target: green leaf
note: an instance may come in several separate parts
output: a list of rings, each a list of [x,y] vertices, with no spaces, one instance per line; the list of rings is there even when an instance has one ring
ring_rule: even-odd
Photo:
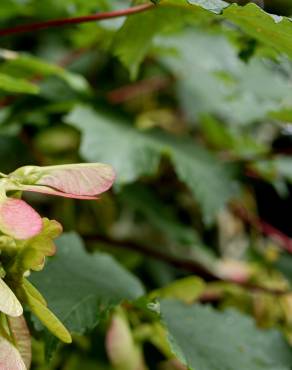
[[[240,27],[245,32],[259,41],[271,47],[279,52],[287,54],[290,57],[292,57],[292,49],[290,41],[292,34],[292,23],[290,19],[285,17],[281,17],[267,13],[258,6],[256,4],[250,3],[244,6],[240,6],[236,4],[229,5],[228,7],[226,2],[219,0],[189,0],[188,3],[203,7],[205,9],[211,12],[222,13],[218,16],[229,20]],[[178,0],[178,4],[182,2]]]
[[[289,18],[283,17],[275,16],[263,11],[261,8],[254,4],[251,3],[241,7],[236,4],[232,5],[223,11],[223,17],[231,21],[238,26],[245,32],[254,38],[281,53],[286,53],[291,59],[292,55],[292,47],[290,42],[292,35],[292,23]]]
[[[38,92],[39,88],[31,83],[24,79],[33,79],[41,77],[39,76],[45,77],[54,76],[58,77],[74,90],[81,93],[88,93],[90,90],[87,80],[82,76],[66,70],[56,64],[46,62],[39,58],[26,54],[16,53],[8,51],[0,52],[0,56],[4,57],[5,62],[0,65],[0,88],[2,88],[1,83],[1,76],[5,74],[8,76],[14,76],[9,78],[14,78],[18,81],[24,81],[29,86],[33,86]],[[25,92],[25,91],[12,91],[10,92]],[[7,59],[5,58],[6,54],[9,55]],[[13,57],[9,57],[11,53]],[[25,89],[24,85],[23,89]]]
[[[237,57],[238,50],[224,35],[216,34],[198,29],[194,31],[187,31],[178,36],[160,39],[160,45],[168,48],[172,51],[160,59],[177,78],[176,86],[181,105],[186,113],[190,123],[196,123],[202,114],[210,113],[218,115],[231,124],[237,123],[242,125],[253,122],[267,116],[269,112],[279,108],[279,104],[283,104],[286,99],[291,96],[291,90],[287,79],[282,74],[275,70],[275,65],[257,57],[252,58],[246,64]]]
[[[5,19],[5,20],[9,17],[17,15],[19,15],[20,12],[21,14],[21,7],[19,3],[18,3],[14,0],[2,0],[1,2],[0,15],[0,19]]]
[[[161,33],[172,31],[183,25],[196,23],[205,22],[213,18],[220,20],[226,19],[238,26],[247,34],[269,47],[281,53],[286,53],[291,59],[292,55],[291,39],[292,35],[292,21],[288,18],[275,16],[264,11],[255,4],[248,4],[244,6],[240,6],[236,4],[230,4],[221,0],[162,0],[154,9],[144,14],[139,14],[129,17],[115,36],[112,48],[113,54],[120,58],[121,62],[130,70],[131,77],[136,78],[139,65],[146,55],[155,36]],[[128,36],[135,34],[135,38]]]
[[[149,294],[149,298],[152,299],[159,297],[162,298],[173,298],[181,300],[187,303],[191,303],[197,299],[203,292],[205,288],[205,284],[203,280],[195,276],[190,276],[185,278],[177,280],[162,288],[158,289],[154,291]]]
[[[256,328],[255,323],[249,318],[235,311],[230,310],[223,312],[219,312],[208,306],[198,304],[191,306],[186,305],[180,302],[172,300],[164,300],[161,304],[161,313],[162,319],[169,333],[169,342],[174,353],[192,370],[221,370],[226,369],[247,370],[289,370],[292,362],[292,351],[279,333],[274,330],[264,331]]]
[[[225,1],[219,0],[188,0],[188,3],[193,5],[197,5],[200,6],[205,9],[216,14],[220,14],[222,11],[224,9],[230,5]]]
[[[1,90],[5,91],[3,92],[14,93],[36,94],[39,92],[39,87],[34,84],[27,81],[25,79],[17,78],[7,75],[3,73],[0,73],[0,90]]]
[[[46,301],[39,291],[25,278],[23,280],[23,289],[31,296],[40,302],[42,305],[47,306],[47,302]]]
[[[209,115],[204,115],[201,119],[201,129],[209,144],[210,145],[218,150],[227,150],[236,156],[242,158],[253,158],[257,156],[262,155],[268,152],[269,150],[267,143],[261,142],[258,138],[254,136],[252,131],[243,130],[243,127],[234,127],[233,125],[227,126],[222,122]]]
[[[39,289],[49,303],[50,308],[55,313],[71,332],[83,333],[87,330],[91,329],[98,323],[101,313],[112,306],[117,304],[124,300],[133,300],[144,294],[144,290],[139,281],[133,276],[118,264],[109,256],[105,254],[96,254],[90,255],[85,252],[81,239],[75,233],[68,233],[60,237],[57,242],[58,252],[56,256],[46,267],[42,273],[33,274],[30,279],[37,289]]]
[[[46,327],[57,337],[62,341],[66,343],[71,343],[72,341],[71,335],[68,331],[60,321],[54,314],[54,313],[49,310],[46,305],[44,305],[37,299],[33,296],[26,290],[24,288],[24,298],[30,309],[38,318],[43,324]]]
[[[254,170],[264,178],[268,181],[272,181],[284,179],[292,183],[292,161],[291,157],[282,155],[278,155],[271,159],[255,161],[252,165],[253,170]]]
[[[162,32],[168,32],[180,27],[186,23],[197,23],[205,21],[210,18],[207,12],[199,7],[188,7],[186,1],[164,1],[161,6],[159,5],[152,10],[145,13],[135,15],[127,18],[122,26],[113,39],[112,50],[113,54],[119,58],[125,67],[129,69],[132,80],[137,77],[139,65],[143,60],[150,48],[152,41],[156,35]],[[129,37],[129,35],[135,35],[135,37]]]
[[[170,157],[180,180],[186,183],[202,207],[205,221],[210,224],[216,214],[235,193],[235,189],[229,169],[217,161],[215,157],[189,139],[177,139],[161,132],[141,132],[126,124],[118,118],[95,112],[91,108],[81,107],[76,107],[67,118],[67,122],[72,124],[82,132],[81,153],[86,160],[93,162],[98,160],[111,164],[117,173],[117,183],[128,183],[134,181],[143,175],[152,175],[156,173],[162,155]]]

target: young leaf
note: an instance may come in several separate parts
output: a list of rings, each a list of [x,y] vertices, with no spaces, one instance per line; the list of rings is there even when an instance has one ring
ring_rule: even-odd
[[[3,370],[28,370],[25,365],[24,361],[23,361],[21,356],[17,349],[7,340],[2,337],[0,337],[0,369]]]
[[[37,299],[33,296],[25,289],[24,291],[26,302],[31,310],[39,319],[44,325],[46,327],[57,337],[62,341],[66,343],[71,343],[72,341],[71,335],[68,331],[56,316],[44,305]]]
[[[0,202],[0,231],[16,239],[23,240],[31,238],[39,234],[42,228],[42,222],[41,218],[37,212],[23,200],[11,198],[7,198]]]
[[[35,84],[29,82],[24,79],[15,78],[15,77],[0,73],[0,90],[2,90],[9,93],[19,93],[32,94],[36,94],[40,91],[39,90],[38,86],[34,85]]]
[[[0,278],[0,312],[2,312],[7,315],[14,317],[17,317],[22,315],[23,314],[23,310],[22,306],[15,295],[5,282]]]
[[[56,250],[55,243],[54,245],[53,239],[59,236],[62,231],[62,227],[57,221],[44,218],[43,223],[42,231],[37,235],[29,240],[17,242],[18,252],[15,257],[9,269],[9,273],[14,273],[23,276],[24,272],[29,270],[33,270],[38,271],[42,269],[45,261],[45,257],[54,255]]]
[[[135,343],[132,335],[130,327],[126,319],[122,313],[115,313],[112,318],[110,324],[106,337],[106,348],[107,354],[114,369],[119,370],[144,370],[145,366],[143,365],[143,361],[141,352],[139,348]]]
[[[7,317],[10,332],[13,338],[13,340],[21,356],[26,367],[26,369],[30,369],[32,357],[31,344],[31,337],[24,316],[18,317]]]
[[[33,297],[41,303],[42,305],[47,306],[47,302],[46,301],[42,295],[30,282],[30,281],[25,278],[23,280],[23,288],[29,295]]]
[[[194,276],[190,276],[185,278],[177,280],[166,286],[162,288],[158,289],[154,291],[149,294],[149,298],[153,300],[154,299],[159,297],[162,298],[167,298],[169,297],[179,299],[187,303],[191,303],[197,299],[203,292],[205,287],[205,284],[203,280]]]
[[[54,166],[45,167],[27,166],[20,168],[11,174],[10,173],[10,178],[20,184],[17,189],[27,191],[32,191],[66,197],[81,199],[96,199],[98,195],[108,190],[112,185],[115,178],[115,174],[113,168],[109,165],[98,163],[91,163],[87,164],[77,164]]]

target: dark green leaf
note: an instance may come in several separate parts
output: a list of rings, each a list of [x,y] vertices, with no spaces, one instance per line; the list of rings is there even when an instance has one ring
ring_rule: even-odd
[[[49,303],[49,307],[71,332],[82,333],[87,330],[92,328],[98,323],[101,312],[112,306],[117,304],[123,300],[131,300],[143,295],[144,291],[139,281],[116,262],[109,256],[105,254],[98,254],[90,255],[85,252],[81,239],[75,233],[70,233],[62,236],[57,243],[58,251],[56,256],[46,267],[42,273],[33,274],[30,280],[40,291]]]
[[[67,122],[72,124],[82,132],[81,153],[86,160],[94,162],[98,161],[111,164],[118,174],[117,181],[121,183],[128,183],[134,181],[143,175],[152,175],[156,173],[162,155],[169,157],[173,164],[180,180],[186,183],[202,207],[206,223],[210,223],[215,215],[235,193],[235,188],[229,170],[207,151],[197,145],[191,139],[176,139],[160,132],[147,133],[139,131],[117,118],[96,112],[86,107],[77,107],[67,118]]]
[[[162,319],[169,333],[169,341],[173,351],[190,369],[195,370],[279,370],[290,370],[292,361],[292,352],[288,345],[276,330],[264,331],[256,328],[255,323],[249,318],[235,311],[231,311],[219,312],[212,308],[198,304],[191,306],[186,305],[177,301],[169,300],[164,300],[161,304],[161,311]]]

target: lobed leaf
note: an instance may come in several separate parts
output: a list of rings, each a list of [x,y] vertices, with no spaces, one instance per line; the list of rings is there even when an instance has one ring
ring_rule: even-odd
[[[224,312],[220,312],[211,307],[198,304],[194,305],[186,305],[178,301],[170,300],[163,300],[161,304],[161,313],[162,319],[169,333],[169,342],[175,355],[192,370],[219,370],[223,369],[252,370],[289,370],[292,362],[292,352],[288,345],[284,340],[280,333],[275,330],[261,330],[256,327],[254,322],[246,316],[235,311],[229,310]]]
[[[252,3],[242,6],[235,3],[231,4],[221,0],[161,0],[155,8],[145,14],[137,14],[127,18],[122,26],[115,36],[112,47],[112,51],[129,70],[132,77],[136,78],[139,66],[149,51],[155,36],[165,32],[174,31],[181,25],[204,23],[214,20],[227,20],[240,27],[244,32],[265,45],[280,53],[287,54],[291,59],[292,55],[292,49],[290,41],[292,36],[292,23],[290,18],[284,17],[280,17],[267,13],[258,6]],[[136,34],[135,38],[128,37],[129,34]]]
[[[86,160],[91,161],[99,160],[110,164],[117,170],[117,182],[123,184],[132,182],[144,175],[153,175],[157,173],[161,155],[169,157],[173,164],[180,180],[186,183],[201,206],[204,214],[204,220],[208,223],[212,222],[214,216],[236,192],[230,168],[219,162],[211,153],[199,146],[189,138],[177,139],[161,132],[140,132],[115,116],[110,116],[96,112],[89,108],[80,106],[73,110],[67,118],[67,122],[72,124],[82,132],[81,153]]]
[[[108,255],[95,253],[96,254],[90,255],[84,251],[84,247],[80,238],[75,233],[68,233],[63,235],[57,240],[58,252],[54,259],[48,263],[46,267],[41,274],[32,274],[30,281],[41,291],[45,298],[49,303],[51,308],[71,332],[83,333],[87,330],[92,329],[99,321],[102,312],[124,300],[135,299],[144,294],[144,290],[140,283],[133,275],[123,268]]]

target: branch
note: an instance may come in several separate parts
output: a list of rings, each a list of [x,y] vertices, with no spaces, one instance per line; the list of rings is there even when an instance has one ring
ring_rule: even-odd
[[[152,4],[144,4],[136,6],[130,8],[113,11],[109,12],[105,12],[92,15],[61,19],[56,19],[40,22],[29,24],[20,25],[13,27],[7,28],[0,30],[0,37],[14,34],[30,32],[34,31],[41,30],[53,27],[60,27],[68,25],[85,23],[88,22],[98,21],[113,18],[121,17],[143,12],[147,10],[151,9],[156,5]]]
[[[252,292],[262,292],[278,296],[281,295],[290,294],[291,290],[286,290],[261,286],[248,282],[240,282],[237,280],[225,280],[215,274],[199,263],[188,259],[178,259],[175,257],[157,250],[137,243],[131,240],[119,240],[110,238],[105,236],[95,235],[83,235],[84,241],[99,242],[114,248],[131,250],[144,255],[167,263],[173,266],[190,272],[198,275],[208,281],[223,281],[238,285]]]
[[[156,249],[151,248],[140,244],[131,240],[119,240],[110,238],[105,236],[95,235],[83,235],[83,238],[87,241],[92,241],[99,242],[106,245],[117,248],[130,250],[144,255],[170,264],[175,267],[180,268],[198,274],[208,280],[212,280],[216,279],[213,273],[206,269],[206,268],[195,262],[187,259],[178,259],[175,257],[164,253]]]

